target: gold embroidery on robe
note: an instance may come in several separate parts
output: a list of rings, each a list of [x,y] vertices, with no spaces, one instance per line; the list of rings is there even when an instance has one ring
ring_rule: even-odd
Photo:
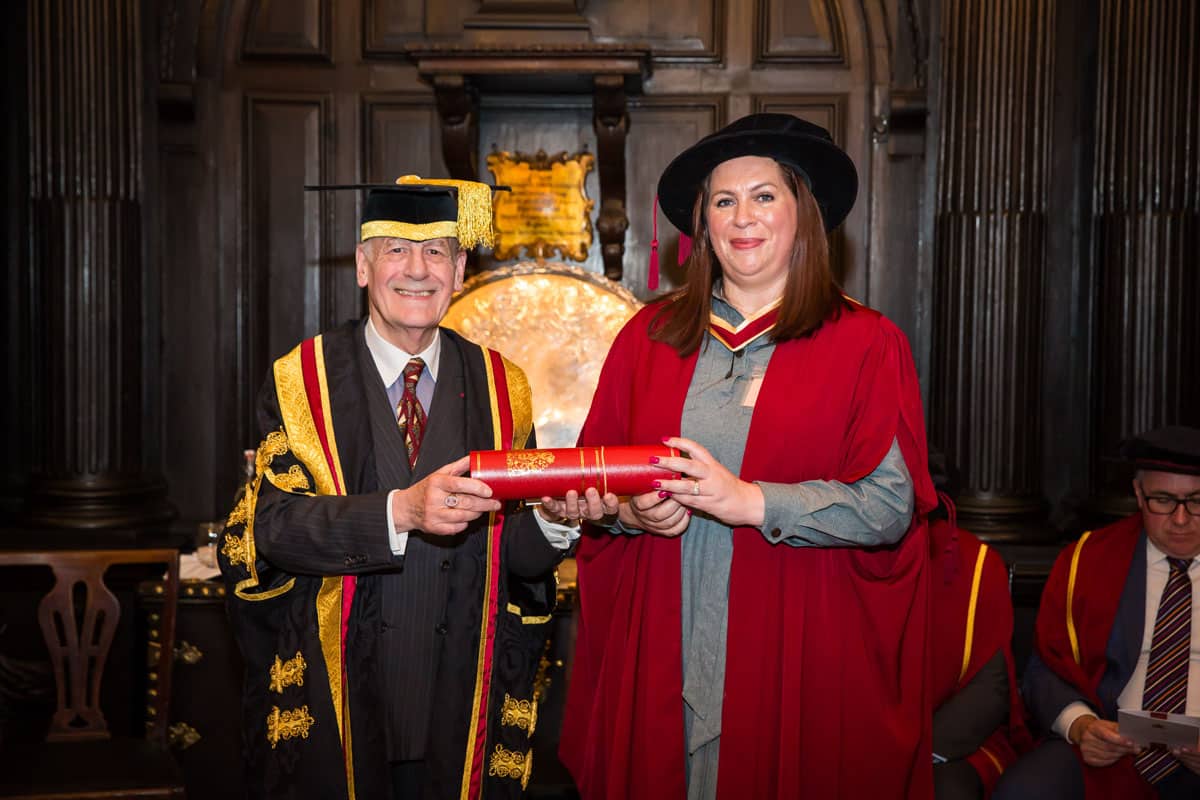
[[[512,449],[524,449],[528,443],[533,426],[532,391],[527,376],[518,365],[501,356],[504,366],[513,426]]]
[[[552,619],[552,615],[544,615],[530,616],[524,615],[521,608],[510,602],[505,606],[508,612],[520,617],[521,623],[525,625],[542,624],[548,622]]]
[[[314,718],[310,715],[308,704],[297,709],[281,711],[279,707],[273,706],[267,720],[267,738],[273,750],[279,741],[297,737],[308,738],[310,729],[315,722]]]
[[[507,750],[501,745],[497,744],[489,760],[488,775],[494,777],[502,777],[520,780],[522,789],[526,788],[531,774],[532,758],[532,752],[526,753]]]
[[[301,653],[298,650],[295,656],[284,663],[277,654],[270,670],[270,681],[269,688],[276,693],[282,693],[284,688],[295,685],[301,687],[304,683],[304,674],[307,664]]]
[[[276,456],[286,453],[290,449],[287,436],[281,428],[280,430],[270,432],[260,445],[256,457],[256,471],[261,476]]]
[[[284,491],[293,492],[300,490],[307,490],[311,487],[309,481],[299,464],[293,464],[286,473],[276,473],[268,468],[265,473],[268,480],[278,488]]]
[[[501,708],[501,724],[515,726],[527,732],[528,736],[532,737],[537,719],[537,700],[516,700],[506,693]]]
[[[255,460],[256,476],[251,487],[230,516],[229,525],[239,523],[245,525],[243,534],[238,540],[227,534],[222,551],[232,565],[244,564],[249,576],[236,584],[234,593],[237,598],[248,601],[266,601],[287,593],[295,585],[295,577],[290,578],[281,585],[271,589],[256,592],[250,591],[260,585],[255,563],[254,518],[258,495],[264,475],[270,479],[276,476],[268,468],[274,458],[290,450],[287,434],[281,429],[272,432],[260,443]],[[294,465],[287,473],[278,477],[283,483],[298,478],[307,489],[308,481],[298,467]],[[235,520],[240,514],[245,518]]]
[[[234,566],[244,564],[248,564],[248,549],[247,544],[243,536],[226,533],[224,539],[224,543],[221,551],[230,564]]]
[[[246,490],[242,495],[235,507],[228,517],[226,523],[226,527],[232,527],[240,524],[244,525],[248,522],[252,507],[253,502],[252,493]]]

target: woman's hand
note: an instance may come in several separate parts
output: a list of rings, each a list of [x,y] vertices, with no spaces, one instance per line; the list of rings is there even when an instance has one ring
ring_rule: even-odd
[[[682,534],[689,525],[691,512],[671,497],[668,491],[656,491],[631,497],[629,501],[620,505],[619,520],[627,527],[640,529],[650,534],[672,537]]]
[[[663,479],[655,483],[657,487],[671,494],[674,500],[687,508],[701,511],[732,527],[743,526],[760,527],[764,522],[765,504],[761,489],[755,484],[741,480],[716,460],[704,447],[692,440],[680,437],[665,438],[663,443],[687,453],[689,457],[663,457],[656,462],[660,467],[683,474],[680,480]]]
[[[609,493],[601,496],[597,489],[589,487],[582,496],[574,490],[568,491],[565,498],[542,497],[538,512],[547,522],[562,523],[565,519],[569,523],[584,519],[596,521],[616,515],[619,509],[619,499],[615,494]]]

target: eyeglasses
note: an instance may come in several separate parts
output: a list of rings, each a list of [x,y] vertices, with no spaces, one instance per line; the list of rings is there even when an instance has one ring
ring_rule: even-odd
[[[1161,515],[1172,515],[1180,505],[1183,505],[1190,516],[1200,516],[1200,496],[1178,497],[1171,495],[1145,495],[1143,490],[1146,508],[1150,513]]]

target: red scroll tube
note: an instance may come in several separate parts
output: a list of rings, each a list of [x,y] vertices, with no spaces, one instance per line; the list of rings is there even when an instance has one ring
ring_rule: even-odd
[[[492,489],[494,500],[538,499],[544,496],[562,498],[570,489],[581,493],[593,486],[602,494],[610,492],[620,496],[631,496],[654,491],[653,482],[657,480],[678,479],[680,475],[651,464],[650,457],[680,456],[680,450],[662,445],[495,451],[471,451],[470,456],[470,477],[483,481]]]

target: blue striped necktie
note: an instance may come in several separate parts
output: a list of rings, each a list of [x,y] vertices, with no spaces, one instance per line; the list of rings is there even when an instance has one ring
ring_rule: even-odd
[[[1189,661],[1191,648],[1192,588],[1188,572],[1192,560],[1169,558],[1170,573],[1159,604],[1155,622],[1143,696],[1143,710],[1172,713],[1183,713],[1186,707]],[[1160,781],[1181,765],[1164,747],[1154,746],[1145,750],[1135,758],[1135,765],[1141,775],[1152,785]]]

